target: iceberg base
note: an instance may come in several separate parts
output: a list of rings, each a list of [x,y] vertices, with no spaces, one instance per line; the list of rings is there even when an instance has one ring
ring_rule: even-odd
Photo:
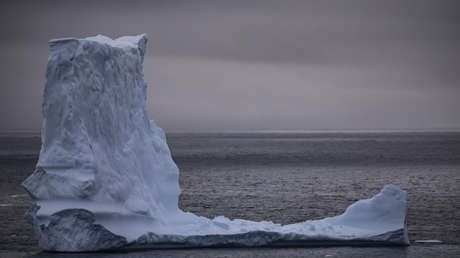
[[[39,239],[39,244],[42,249],[49,251],[72,252],[114,250],[223,247],[297,247],[320,246],[402,246],[409,245],[408,233],[405,218],[405,212],[406,192],[393,185],[386,185],[381,192],[370,199],[359,201],[349,206],[345,212],[339,216],[287,225],[281,225],[266,221],[256,222],[244,220],[233,220],[223,217],[217,217],[212,220],[189,213],[181,213],[168,224],[157,225],[153,222],[147,228],[145,221],[140,222],[134,217],[127,223],[121,214],[96,214],[83,208],[62,210],[47,216],[38,212],[41,207],[34,205],[26,215],[29,222],[33,224]],[[137,237],[133,238],[132,233],[124,233],[121,228],[116,227],[121,224],[137,230]],[[110,223],[100,218],[110,216]]]

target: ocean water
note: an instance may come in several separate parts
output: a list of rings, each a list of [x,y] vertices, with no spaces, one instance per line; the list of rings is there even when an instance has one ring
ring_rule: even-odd
[[[211,218],[219,215],[254,220],[271,220],[278,223],[285,224],[341,214],[353,202],[373,196],[386,184],[395,184],[408,192],[407,222],[412,246],[405,248],[355,248],[339,247],[335,248],[239,249],[207,249],[150,251],[125,254],[97,254],[101,257],[190,256],[194,257],[211,256],[247,257],[260,256],[288,257],[309,255],[315,257],[334,256],[339,257],[418,257],[427,255],[460,256],[460,132],[332,132],[295,133],[278,132],[274,133],[248,133],[168,134],[168,142],[174,158],[180,169],[180,185],[182,189],[180,208]],[[55,257],[55,254],[37,253],[36,241],[31,228],[22,218],[31,200],[19,185],[34,169],[40,146],[40,137],[2,136],[0,140],[0,228],[0,255],[15,256]],[[415,240],[437,239],[443,243],[415,243]]]

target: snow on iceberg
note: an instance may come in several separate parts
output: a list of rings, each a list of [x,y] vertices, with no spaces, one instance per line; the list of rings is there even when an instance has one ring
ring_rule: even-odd
[[[22,183],[36,204],[27,212],[26,217],[34,226],[41,249],[53,251],[92,251],[112,249],[227,246],[354,245],[405,245],[409,244],[405,222],[406,192],[393,185],[386,185],[382,191],[371,199],[358,201],[352,205],[341,216],[287,225],[276,224],[266,221],[256,222],[236,219],[232,220],[222,216],[210,219],[181,211],[178,206],[180,190],[178,182],[179,171],[171,156],[164,133],[153,121],[149,121],[146,109],[146,83],[143,77],[142,66],[148,38],[144,35],[126,36],[114,40],[101,35],[82,39],[68,38],[51,40],[43,102],[42,146],[35,172]]]

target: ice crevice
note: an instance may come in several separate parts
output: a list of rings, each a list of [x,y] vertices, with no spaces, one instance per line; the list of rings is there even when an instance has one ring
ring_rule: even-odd
[[[324,219],[285,225],[264,221],[257,222],[238,219],[232,220],[222,216],[210,219],[182,211],[178,206],[180,191],[178,180],[180,171],[172,159],[163,130],[147,117],[146,98],[147,85],[144,79],[142,67],[148,39],[145,34],[134,36],[126,36],[115,39],[100,35],[81,39],[67,38],[51,40],[43,99],[42,145],[35,172],[22,183],[35,203],[25,216],[34,227],[41,248],[45,250],[73,252],[118,249],[229,246],[298,246],[323,245],[409,245],[406,223],[406,192],[393,185],[386,185],[378,194],[367,200],[360,200],[353,204],[341,215]]]

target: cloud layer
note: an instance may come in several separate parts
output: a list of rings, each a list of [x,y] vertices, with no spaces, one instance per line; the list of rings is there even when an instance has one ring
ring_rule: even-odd
[[[100,33],[114,37],[126,34],[148,33],[150,38],[144,70],[149,86],[149,109],[151,117],[169,131],[355,129],[410,129],[460,128],[460,73],[460,21],[457,1],[190,1],[101,1],[1,1],[0,6],[0,50],[2,78],[0,101],[1,131],[22,130],[39,131],[41,118],[40,107],[49,39],[68,36],[83,37]]]

